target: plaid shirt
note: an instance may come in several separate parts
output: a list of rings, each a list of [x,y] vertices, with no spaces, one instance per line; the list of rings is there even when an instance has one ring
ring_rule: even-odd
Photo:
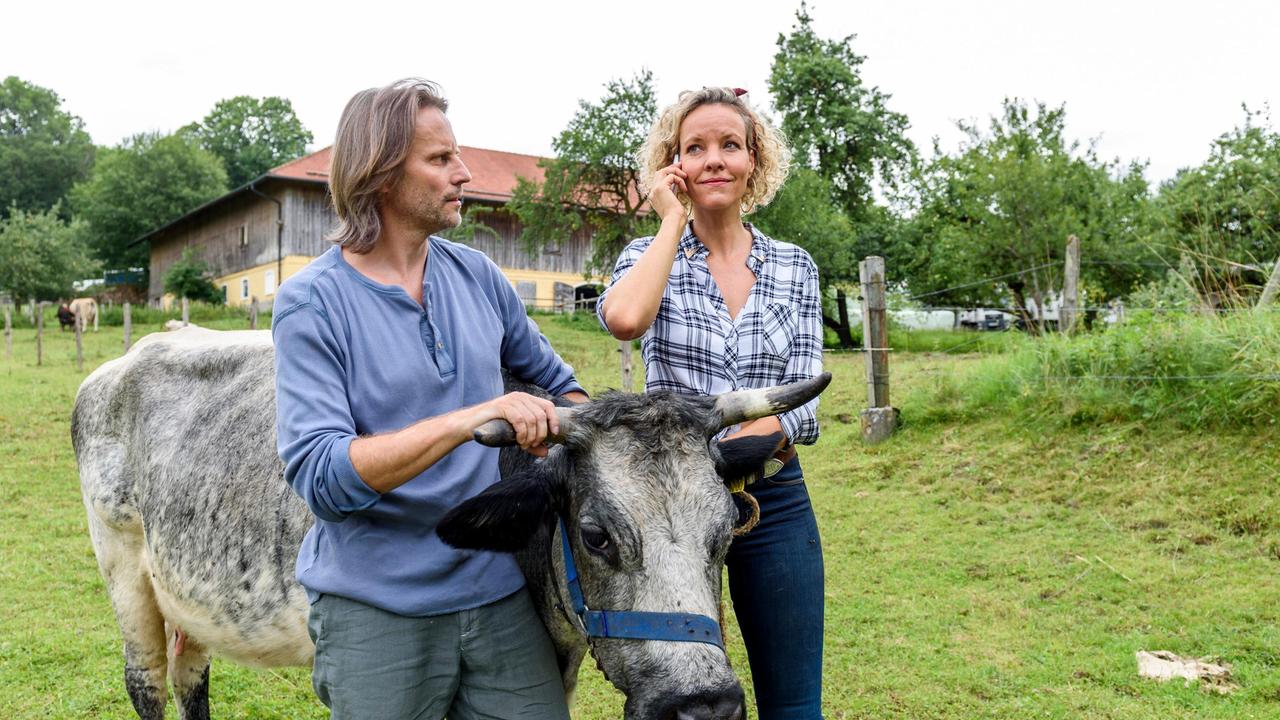
[[[794,245],[770,239],[748,224],[754,241],[746,263],[757,279],[735,321],[730,318],[726,303],[710,273],[706,260],[709,252],[694,233],[692,221],[685,227],[656,318],[642,339],[642,354],[646,370],[646,391],[669,390],[680,393],[710,395],[735,390],[766,387],[811,378],[822,372],[822,321],[817,267],[807,252]],[[813,444],[819,435],[815,400],[778,416],[784,431],[792,443]],[[633,240],[618,258],[612,277],[614,283],[627,273],[653,241],[653,236]],[[610,294],[607,289],[596,308],[603,326],[603,306]]]

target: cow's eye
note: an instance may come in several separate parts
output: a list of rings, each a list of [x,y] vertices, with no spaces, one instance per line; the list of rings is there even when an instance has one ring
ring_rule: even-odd
[[[597,526],[585,524],[581,526],[581,539],[585,546],[591,551],[598,554],[606,554],[610,553],[612,544],[608,534],[605,530]]]

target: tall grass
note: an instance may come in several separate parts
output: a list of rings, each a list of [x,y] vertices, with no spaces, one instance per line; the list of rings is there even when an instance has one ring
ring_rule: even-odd
[[[891,324],[889,335],[889,345],[895,352],[938,352],[950,354],[966,354],[977,353],[986,354],[1011,352],[1025,345],[1030,339],[1025,333],[1013,330],[1000,332],[989,331],[937,329],[911,329]]]
[[[934,387],[922,389],[909,398],[917,418],[927,421],[981,414],[993,409],[1020,413],[1030,419],[1075,424],[1137,420],[1173,422],[1180,426],[1224,428],[1275,424],[1280,416],[1280,313],[1231,312],[1220,316],[1162,314],[1132,315],[1125,323],[1069,338],[1053,334],[1027,343],[1010,353],[978,363],[959,376],[941,379]]]

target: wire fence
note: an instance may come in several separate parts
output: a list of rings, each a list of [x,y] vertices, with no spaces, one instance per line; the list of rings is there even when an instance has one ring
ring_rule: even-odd
[[[898,342],[890,342],[891,348],[859,348],[837,352],[865,353],[877,350],[896,352],[919,350],[942,354],[997,354],[1007,352],[1014,343],[1001,344],[987,341],[999,331],[1014,331],[1026,317],[1039,324],[1042,332],[1054,331],[1060,307],[1047,307],[1043,309],[974,305],[908,305],[929,298],[938,297],[962,290],[991,285],[1012,278],[1025,276],[1054,267],[1061,267],[1060,263],[1050,262],[1007,273],[1000,274],[927,292],[895,297],[888,315],[893,319],[892,332]],[[1164,382],[1207,383],[1253,382],[1280,383],[1280,373],[1228,373],[1136,374],[1115,373],[1049,374],[1039,375],[1040,380],[1056,382],[1160,383]],[[1124,324],[1133,313],[1150,313],[1158,315],[1225,316],[1241,313],[1256,313],[1259,308],[1242,305],[1211,306],[1201,303],[1181,305],[1135,305],[1118,301],[1103,305],[1086,305],[1075,307],[1075,311],[1092,322],[1102,322],[1107,325]],[[1128,266],[1174,269],[1170,263],[1153,262],[1081,259],[1081,265],[1112,266]],[[922,342],[914,336],[948,331],[956,333],[973,333],[971,337],[946,345]],[[920,326],[912,323],[928,323],[934,313],[952,313],[951,328]],[[993,315],[990,326],[985,322]]]

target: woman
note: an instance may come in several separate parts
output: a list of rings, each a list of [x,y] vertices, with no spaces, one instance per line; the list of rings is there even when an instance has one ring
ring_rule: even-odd
[[[742,215],[769,201],[786,176],[790,153],[782,137],[731,88],[706,88],[684,94],[660,116],[641,151],[641,176],[661,225],[657,235],[632,241],[616,263],[612,284],[597,307],[601,321],[615,337],[625,340],[641,337],[647,389],[707,394],[793,382],[821,373],[821,314],[816,265],[803,249],[767,237],[743,220]],[[815,400],[793,411],[743,424],[724,437],[776,436],[779,448],[764,477],[747,489],[760,504],[760,524],[732,544],[727,560],[731,596],[749,657],[760,719],[820,718],[823,610],[823,565],[818,532],[794,444],[812,444],[818,437]]]

